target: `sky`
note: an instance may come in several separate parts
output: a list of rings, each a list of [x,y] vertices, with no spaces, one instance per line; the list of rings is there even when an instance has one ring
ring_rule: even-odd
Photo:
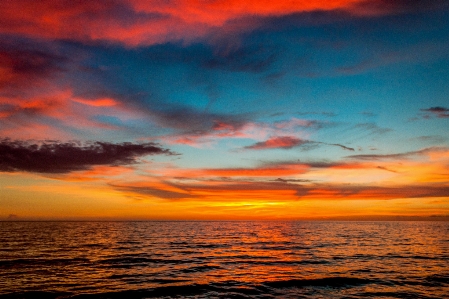
[[[203,0],[116,0],[94,1],[50,0],[2,1],[0,27],[0,220],[80,220],[99,219],[130,220],[244,220],[371,219],[449,219],[449,32],[449,2],[444,0],[331,0],[327,1]]]

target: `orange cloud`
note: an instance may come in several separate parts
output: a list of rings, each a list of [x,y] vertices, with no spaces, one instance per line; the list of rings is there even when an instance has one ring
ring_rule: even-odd
[[[110,98],[103,98],[88,100],[89,99],[75,98],[71,100],[85,105],[97,107],[109,107],[117,105],[119,103],[115,100]]]
[[[280,176],[289,176],[298,175],[304,173],[309,169],[309,165],[299,164],[287,164],[285,165],[269,167],[245,168],[227,168],[205,169],[177,169],[167,170],[166,175],[170,175],[174,177],[198,178],[211,177],[243,177],[247,178],[258,177],[272,177],[276,178]]]
[[[60,180],[67,181],[98,181],[113,180],[122,179],[126,176],[133,175],[134,170],[132,167],[118,166],[110,166],[98,165],[86,170],[73,172],[63,175],[46,175],[49,177]]]

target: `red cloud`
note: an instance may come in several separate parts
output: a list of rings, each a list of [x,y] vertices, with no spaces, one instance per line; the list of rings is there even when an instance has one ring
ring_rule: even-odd
[[[13,136],[17,138],[45,139],[49,137],[65,140],[72,139],[78,137],[65,128],[76,128],[80,130],[90,131],[98,129],[118,130],[120,127],[116,125],[95,120],[95,116],[100,115],[112,116],[122,120],[142,118],[146,115],[145,112],[132,107],[127,107],[118,100],[106,97],[94,98],[81,98],[73,96],[73,92],[69,89],[62,89],[58,86],[53,86],[47,83],[46,88],[35,89],[29,94],[24,94],[23,96],[5,97],[0,96],[0,120],[3,124],[0,128],[0,134],[3,136]]]
[[[249,17],[281,16],[294,13],[318,10],[346,10],[355,14],[379,14],[388,13],[383,9],[378,9],[379,5],[365,5],[379,2],[379,0],[372,1],[360,0],[292,1],[229,0],[225,1],[216,0],[212,1],[186,0],[174,1],[136,0],[98,1],[44,0],[39,1],[29,0],[17,0],[13,1],[4,1],[0,7],[0,14],[3,18],[0,22],[0,33],[15,34],[41,38],[56,39],[68,39],[86,42],[93,41],[109,41],[123,43],[129,46],[160,43],[172,40],[190,41],[198,37],[206,36],[214,30],[223,26],[233,20]],[[256,20],[243,22],[241,26],[233,26],[233,30],[240,31],[255,25]],[[399,10],[397,6],[388,6],[386,10]]]
[[[5,90],[17,88],[22,89],[24,84],[28,86],[39,86],[44,83],[50,77],[61,71],[59,64],[65,60],[65,58],[60,56],[35,50],[17,49],[8,49],[8,47],[4,45],[0,45],[0,90]]]

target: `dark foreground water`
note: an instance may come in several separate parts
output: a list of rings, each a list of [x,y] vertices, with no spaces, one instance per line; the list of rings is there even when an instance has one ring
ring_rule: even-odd
[[[7,298],[449,298],[449,222],[443,222],[0,222],[0,298]]]

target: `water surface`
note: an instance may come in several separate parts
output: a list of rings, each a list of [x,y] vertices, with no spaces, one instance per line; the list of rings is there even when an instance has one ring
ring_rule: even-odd
[[[449,294],[449,222],[444,222],[0,222],[0,297],[9,298],[181,298],[425,298],[446,298]]]

